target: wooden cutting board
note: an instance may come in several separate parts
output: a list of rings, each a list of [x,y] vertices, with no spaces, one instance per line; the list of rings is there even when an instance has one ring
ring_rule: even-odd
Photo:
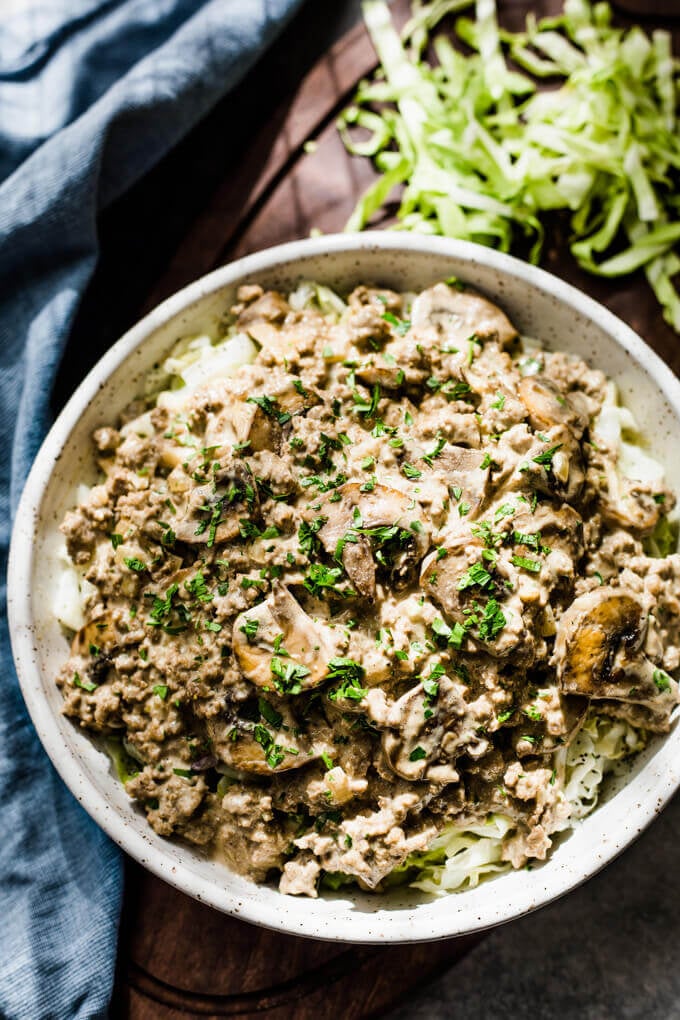
[[[181,1017],[266,1017],[272,1020],[352,1020],[380,1015],[462,956],[481,936],[417,946],[371,948],[316,942],[269,932],[220,914],[182,895],[129,861],[120,940],[119,973],[113,1007],[113,1015],[138,1020],[176,1020]],[[307,236],[313,227],[328,233],[342,229],[358,196],[374,177],[368,161],[348,157],[334,128],[335,117],[351,96],[357,81],[374,69],[375,54],[361,24],[343,38],[312,67],[293,96],[286,97],[274,116],[257,132],[236,170],[226,177],[192,227],[141,311],[147,310],[191,280],[240,255],[281,242]],[[544,265],[604,303],[640,333],[679,372],[680,342],[665,323],[643,278],[613,283],[585,276],[565,253],[567,233],[559,219],[551,230]],[[531,3],[508,0],[500,5],[504,25],[518,29],[528,9],[542,16],[560,9],[560,0]],[[393,9],[400,22],[406,19],[409,0],[394,0]]]

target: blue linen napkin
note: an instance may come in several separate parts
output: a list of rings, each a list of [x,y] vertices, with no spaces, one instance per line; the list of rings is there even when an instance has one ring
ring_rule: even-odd
[[[3,914],[0,924],[0,1016],[8,1018],[98,1018],[106,1015],[113,979],[122,879],[120,854],[78,805],[53,771],[26,714],[13,669],[6,616],[6,566],[12,519],[29,466],[48,427],[50,389],[81,297],[97,263],[97,214],[157,162],[216,101],[241,78],[301,0],[54,0],[29,0],[0,18],[0,440],[4,453],[0,465],[0,885]]]

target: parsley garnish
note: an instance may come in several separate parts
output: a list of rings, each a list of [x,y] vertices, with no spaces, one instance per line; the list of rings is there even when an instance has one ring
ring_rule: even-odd
[[[274,685],[280,693],[288,695],[296,695],[302,692],[302,681],[310,674],[310,670],[305,666],[290,660],[285,662],[280,657],[275,655],[271,661],[271,669]]]
[[[206,603],[212,601],[213,595],[207,587],[202,571],[198,571],[196,575],[190,580],[185,582],[185,588],[196,600],[202,603]]]
[[[337,583],[343,575],[343,570],[338,567],[329,567],[317,562],[311,564],[308,572],[303,582],[305,588],[313,595],[321,597],[325,590],[339,596],[344,597],[354,593],[349,590],[338,588]]]
[[[428,453],[423,455],[422,459],[432,468],[432,461],[438,457],[446,444],[446,440],[441,433],[437,434],[435,447]]]
[[[89,693],[91,693],[97,689],[97,684],[89,681],[83,680],[80,676],[78,672],[74,672],[73,677],[73,685],[82,689]]]
[[[411,322],[408,320],[401,320],[391,312],[387,311],[380,317],[391,325],[399,336],[403,336],[411,329]]]
[[[277,421],[279,425],[283,425],[290,421],[292,416],[289,412],[283,411],[279,408],[278,403],[276,399],[265,395],[257,396],[248,397],[247,402],[255,404],[268,416]]]
[[[552,465],[552,461],[555,453],[564,445],[560,443],[556,445],[532,458],[533,462],[534,463],[548,467]]]
[[[246,618],[244,622],[239,629],[245,636],[249,643],[253,641],[257,633],[259,626],[259,621],[254,618]]]
[[[550,552],[550,547],[543,544],[540,532],[532,533],[523,533],[513,530],[512,539],[515,545],[523,545],[534,550],[538,553],[546,554]]]
[[[484,609],[482,618],[479,623],[479,635],[481,640],[486,641],[495,639],[497,635],[503,628],[507,621],[505,616],[499,604],[496,599],[490,598]]]
[[[660,669],[655,669],[653,672],[653,681],[655,685],[660,692],[665,692],[671,690],[671,677],[664,671]]]
[[[361,664],[350,658],[338,658],[330,659],[326,680],[341,680],[340,684],[328,692],[328,698],[332,701],[342,698],[359,701],[369,692],[361,685],[365,675],[365,669]]]
[[[258,701],[258,707],[261,717],[276,729],[280,729],[283,719],[282,715],[265,699],[259,696]]]
[[[254,727],[253,736],[255,740],[262,748],[264,752],[267,765],[272,769],[277,768],[285,758],[285,754],[284,749],[274,742],[273,735],[263,726],[258,724]]]
[[[464,590],[471,587],[478,586],[484,588],[489,587],[492,583],[492,577],[482,563],[475,563],[466,571],[460,579],[457,586],[458,590]]]
[[[409,755],[409,762],[416,762],[425,759],[427,756],[427,752],[420,746],[418,746],[413,749]]]
[[[137,573],[144,572],[147,568],[145,564],[137,557],[125,557],[124,562],[127,567]]]
[[[514,565],[534,573],[540,572],[541,568],[540,562],[529,558],[517,555],[511,555],[511,561]]]

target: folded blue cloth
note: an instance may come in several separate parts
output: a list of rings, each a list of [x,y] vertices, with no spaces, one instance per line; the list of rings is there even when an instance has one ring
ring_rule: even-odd
[[[12,665],[6,616],[6,568],[12,516],[32,459],[48,426],[50,388],[81,298],[97,261],[96,214],[146,172],[246,71],[301,0],[61,0],[57,3],[30,0],[0,20],[0,439],[4,452],[0,467],[0,872],[3,915],[0,927],[0,1015],[4,1018],[92,1018],[105,1016],[111,992],[122,885],[121,855],[76,803],[53,771],[27,718]]]

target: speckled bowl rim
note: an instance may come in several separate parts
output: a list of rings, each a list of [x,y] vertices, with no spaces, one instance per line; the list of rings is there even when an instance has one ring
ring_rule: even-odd
[[[371,944],[401,943],[440,939],[480,931],[521,916],[560,897],[595,874],[632,842],[663,808],[680,784],[680,730],[676,727],[642,768],[649,795],[643,800],[621,805],[614,834],[597,825],[598,810],[586,822],[593,830],[593,852],[577,866],[537,872],[536,886],[510,890],[503,877],[489,885],[495,890],[484,909],[469,911],[456,909],[457,894],[447,899],[452,909],[433,916],[426,911],[427,903],[399,909],[352,913],[351,898],[347,910],[328,917],[332,930],[304,906],[320,902],[257,894],[246,897],[228,886],[191,873],[171,850],[173,844],[160,840],[150,847],[144,818],[136,828],[123,821],[84,773],[77,754],[61,740],[52,710],[43,693],[41,675],[34,650],[31,580],[33,573],[33,536],[50,475],[83,409],[96,398],[101,385],[150,335],[196,303],[236,281],[264,271],[285,270],[287,264],[332,253],[355,252],[430,254],[467,260],[471,267],[482,266],[544,292],[603,329],[654,382],[672,409],[680,409],[680,381],[639,336],[606,308],[551,274],[512,257],[468,242],[384,232],[322,236],[277,246],[237,260],[193,282],[151,311],[101,358],[73,394],[52,427],[37,456],[24,489],[13,530],[8,569],[8,612],[12,647],[24,699],[37,732],[59,775],[89,814],[121,848],[150,871],[179,890],[227,914],[276,930],[327,940]]]

